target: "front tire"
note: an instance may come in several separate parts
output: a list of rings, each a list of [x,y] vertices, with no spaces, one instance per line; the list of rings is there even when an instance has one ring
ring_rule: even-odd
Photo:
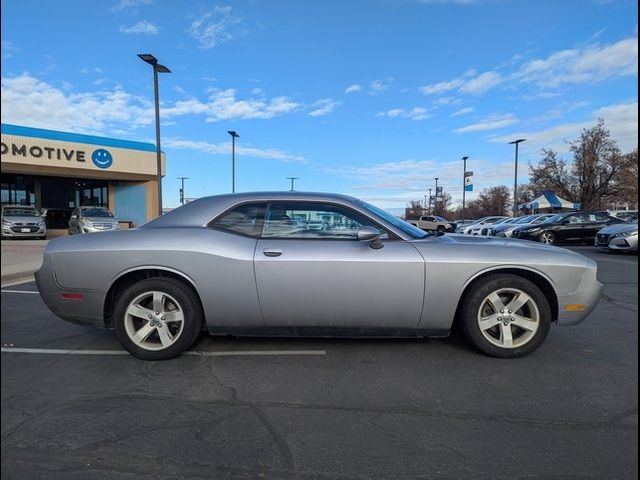
[[[555,236],[552,232],[546,231],[539,234],[538,239],[541,243],[544,243],[549,245],[553,245],[556,241]]]
[[[138,358],[145,360],[164,360],[176,357],[193,345],[201,330],[203,321],[202,309],[197,295],[186,284],[171,278],[150,278],[132,284],[120,295],[114,310],[114,325],[116,336],[125,349]]]
[[[465,336],[477,348],[487,355],[503,358],[513,358],[525,356],[537,349],[544,341],[549,331],[552,317],[550,305],[542,291],[534,284],[525,278],[511,274],[496,274],[472,284],[461,305],[461,320]]]

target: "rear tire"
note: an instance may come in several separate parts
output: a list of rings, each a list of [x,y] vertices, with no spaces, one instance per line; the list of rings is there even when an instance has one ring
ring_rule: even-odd
[[[549,331],[552,317],[550,305],[542,291],[529,280],[513,274],[496,274],[476,282],[467,291],[461,305],[461,323],[466,337],[473,345],[487,355],[503,358],[513,358],[525,356],[537,349],[544,341]]]
[[[114,325],[116,336],[125,349],[138,358],[145,360],[164,360],[176,357],[193,345],[202,329],[203,319],[202,309],[199,299],[192,289],[180,281],[171,278],[157,277],[139,281],[131,285],[119,296],[114,311]]]

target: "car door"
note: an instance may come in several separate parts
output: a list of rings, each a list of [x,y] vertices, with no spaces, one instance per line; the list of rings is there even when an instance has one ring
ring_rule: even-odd
[[[395,237],[361,214],[343,206],[328,203],[306,202],[278,202],[269,204],[261,237],[257,244],[254,260],[257,288],[265,324],[272,327],[379,328],[415,328],[420,318],[424,296],[425,268],[423,258],[412,245]],[[367,243],[356,240],[356,231],[363,226],[373,226],[381,230],[384,248],[374,249]],[[308,222],[322,221],[322,229],[308,228]]]
[[[585,224],[585,219],[583,215],[578,213],[565,216],[553,230],[557,241],[574,241],[581,237]]]

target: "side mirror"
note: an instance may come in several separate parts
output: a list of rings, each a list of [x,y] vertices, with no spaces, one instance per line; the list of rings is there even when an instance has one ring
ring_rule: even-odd
[[[357,232],[356,236],[358,241],[365,242],[369,242],[369,246],[374,249],[379,249],[384,246],[380,239],[380,232],[376,228],[370,227],[361,227]]]

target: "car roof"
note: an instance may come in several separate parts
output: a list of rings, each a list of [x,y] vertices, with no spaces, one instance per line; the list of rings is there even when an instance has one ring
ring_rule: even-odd
[[[239,204],[251,202],[297,201],[330,202],[347,203],[352,205],[359,200],[347,195],[340,194],[313,192],[301,192],[264,191],[260,192],[250,192],[218,195],[205,197],[192,201],[169,212],[145,224],[140,228],[167,228],[203,226],[223,212]]]

